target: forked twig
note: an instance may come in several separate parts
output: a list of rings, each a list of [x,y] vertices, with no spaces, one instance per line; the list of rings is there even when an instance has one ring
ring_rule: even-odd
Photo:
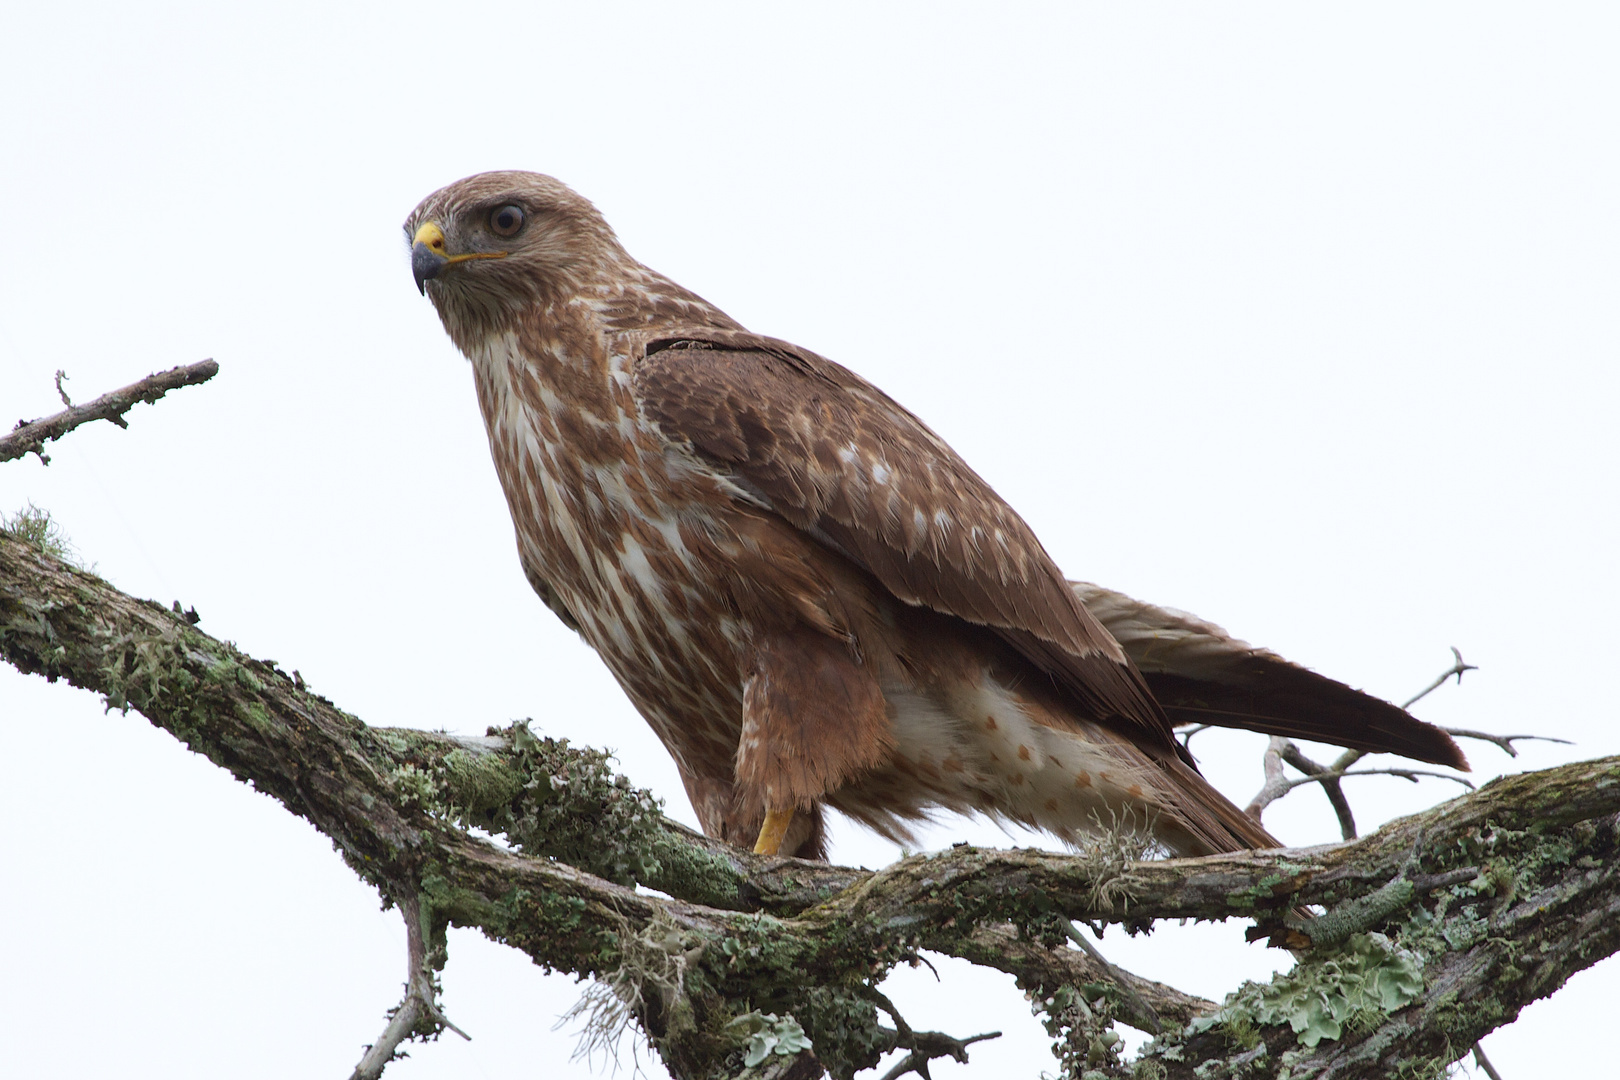
[[[1414,704],[1444,684],[1447,679],[1455,676],[1459,684],[1464,673],[1469,670],[1479,670],[1476,665],[1467,664],[1456,647],[1452,645],[1451,650],[1454,656],[1454,665],[1443,673],[1424,689],[1402,704],[1402,709],[1408,709]]]
[[[1452,775],[1424,770],[1397,768],[1352,770],[1352,766],[1366,756],[1366,751],[1350,749],[1343,752],[1331,766],[1324,766],[1310,759],[1291,741],[1279,736],[1273,736],[1264,755],[1263,764],[1266,778],[1260,790],[1244,812],[1259,822],[1266,807],[1295,788],[1312,783],[1319,783],[1334,809],[1344,840],[1356,839],[1357,833],[1354,818],[1340,782],[1346,776],[1373,775],[1395,775],[1414,782],[1422,776],[1450,779],[1472,789],[1472,783]],[[1453,664],[1425,688],[1402,704],[1407,709],[1454,677],[1460,682],[1463,673],[1479,667],[1466,663],[1457,648],[1452,646]],[[1450,734],[1482,738],[1497,744],[1512,754],[1511,740],[1535,736],[1491,736],[1480,733],[1444,729]],[[1283,771],[1284,761],[1305,775],[1300,778],[1288,778]]]
[[[967,1047],[977,1042],[1000,1037],[1001,1032],[997,1031],[960,1039],[938,1032],[916,1032],[907,1023],[889,998],[874,987],[864,987],[861,994],[891,1016],[896,1026],[894,1034],[896,1047],[909,1049],[909,1053],[886,1072],[882,1080],[895,1080],[913,1071],[926,1080],[931,1080],[928,1063],[937,1058],[949,1056],[959,1063],[965,1064],[968,1060]]]
[[[1506,735],[1498,735],[1466,729],[1441,727],[1441,730],[1454,737],[1461,738],[1468,738],[1492,743],[1512,757],[1517,757],[1517,749],[1511,744],[1515,741],[1522,740],[1544,741],[1566,745],[1573,745],[1572,741],[1554,737],[1524,734]]]
[[[414,896],[399,899],[399,905],[407,930],[408,973],[405,997],[390,1014],[389,1022],[376,1043],[368,1047],[349,1080],[378,1080],[389,1063],[404,1054],[398,1048],[410,1038],[435,1039],[442,1029],[448,1029],[470,1041],[470,1036],[450,1022],[436,1004],[432,969],[429,960],[426,935],[421,924],[419,900]]]
[[[1204,731],[1211,729],[1215,725],[1205,724],[1198,724],[1190,727],[1182,732],[1181,737],[1182,746],[1190,753],[1190,741],[1193,736]]]

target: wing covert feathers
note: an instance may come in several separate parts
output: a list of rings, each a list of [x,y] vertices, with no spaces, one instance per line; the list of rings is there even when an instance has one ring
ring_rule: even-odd
[[[876,388],[835,363],[775,339],[703,328],[688,338],[669,335],[648,342],[631,378],[640,406],[672,442],[685,442],[787,521],[833,547],[870,573],[899,599],[991,628],[1094,711],[1099,721],[1121,723],[1164,751],[1177,749],[1168,720],[1118,644],[1081,603],[1025,522],[938,435]]]

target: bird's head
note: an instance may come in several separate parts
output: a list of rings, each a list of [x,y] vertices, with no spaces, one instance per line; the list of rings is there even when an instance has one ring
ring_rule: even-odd
[[[567,297],[626,258],[613,232],[592,203],[552,177],[518,170],[478,174],[452,183],[424,199],[409,216],[404,227],[417,287],[431,298],[454,338],[462,332],[498,328],[522,307]]]

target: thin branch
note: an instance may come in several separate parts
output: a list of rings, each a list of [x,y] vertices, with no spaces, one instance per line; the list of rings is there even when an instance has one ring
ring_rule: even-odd
[[[1274,735],[1263,758],[1266,779],[1260,791],[1244,812],[1259,822],[1265,808],[1294,789],[1309,784],[1336,785],[1343,778],[1352,776],[1391,775],[1416,783],[1422,777],[1447,779],[1474,791],[1475,785],[1464,777],[1429,770],[1394,767],[1363,769],[1351,769],[1346,766],[1323,767],[1308,758],[1289,741]],[[1337,789],[1336,812],[1342,802],[1343,810],[1339,815],[1345,840],[1354,839],[1354,823],[1341,789]],[[1287,777],[1281,767],[1285,761],[1307,774],[1299,777]],[[1348,751],[1340,760],[1358,761],[1364,755],[1358,751]]]
[[[1313,783],[1326,782],[1352,776],[1391,775],[1416,783],[1420,777],[1438,778],[1453,781],[1471,790],[1475,790],[1475,784],[1463,777],[1429,770],[1411,769],[1400,767],[1347,770],[1329,770],[1317,775],[1286,779],[1285,786],[1287,790]]]
[[[896,1080],[900,1077],[913,1072],[927,1080],[931,1080],[928,1065],[929,1061],[948,1056],[965,1065],[968,1061],[967,1047],[974,1043],[1000,1037],[1002,1033],[997,1031],[959,1039],[936,1032],[912,1033],[910,1040],[910,1052],[885,1073],[882,1080]],[[902,1048],[908,1044],[901,1043]]]
[[[908,1073],[915,1072],[925,1080],[929,1080],[928,1062],[948,1055],[963,1065],[968,1062],[967,1046],[977,1042],[1000,1037],[1001,1031],[986,1033],[962,1039],[934,1031],[916,1032],[904,1018],[892,1001],[874,986],[865,986],[857,991],[888,1014],[896,1025],[891,1035],[894,1047],[911,1051],[886,1073],[883,1080],[895,1080]]]
[[[1357,829],[1352,810],[1342,788],[1339,777],[1324,775],[1336,771],[1345,771],[1364,754],[1360,751],[1347,750],[1333,766],[1323,766],[1306,756],[1297,746],[1290,742],[1284,751],[1284,760],[1306,775],[1319,777],[1322,788],[1334,810],[1340,826],[1342,838],[1348,841],[1357,837]]]
[[[1113,981],[1127,997],[1135,997],[1146,1004],[1150,1013],[1162,1022],[1180,1027],[1198,1016],[1214,1012],[1219,1004],[1135,974],[1110,964],[1105,968],[1088,953],[1061,945],[1046,946],[1021,936],[1013,925],[981,926],[951,951],[971,963],[1013,974],[1019,988],[1044,999],[1060,986]],[[1121,1015],[1119,1021],[1147,1032],[1145,1017]]]
[[[1524,734],[1508,735],[1497,735],[1466,729],[1441,727],[1441,730],[1454,737],[1475,739],[1492,743],[1513,757],[1517,757],[1517,749],[1512,745],[1514,741],[1524,740],[1543,741],[1565,745],[1575,745],[1572,741],[1554,737]]]
[[[413,896],[400,898],[399,905],[407,931],[408,966],[405,997],[391,1013],[389,1022],[376,1044],[369,1045],[349,1080],[378,1080],[389,1063],[405,1055],[398,1047],[408,1039],[432,1040],[445,1028],[470,1041],[471,1037],[448,1020],[436,1004],[433,974],[425,934],[422,926],[420,902]]]
[[[1444,684],[1447,679],[1455,676],[1459,684],[1464,673],[1469,670],[1478,670],[1477,666],[1465,663],[1458,649],[1452,645],[1451,650],[1454,656],[1454,662],[1451,668],[1443,673],[1424,689],[1402,704],[1402,709],[1408,709],[1414,704]]]
[[[1181,739],[1182,745],[1190,754],[1190,741],[1193,736],[1207,730],[1211,730],[1214,725],[1206,724],[1198,724],[1190,727],[1182,732]]]
[[[1332,766],[1324,766],[1310,759],[1292,741],[1273,735],[1263,756],[1264,784],[1244,812],[1260,822],[1264,811],[1272,803],[1296,788],[1311,783],[1319,783],[1336,813],[1344,840],[1354,839],[1357,833],[1354,817],[1339,780],[1348,775],[1395,775],[1415,782],[1420,775],[1455,780],[1472,789],[1473,785],[1455,776],[1427,771],[1396,768],[1352,771],[1350,767],[1367,755],[1366,751],[1351,749],[1344,752]],[[1465,662],[1457,648],[1452,646],[1453,664],[1430,684],[1403,704],[1405,710],[1454,677],[1460,682],[1463,673],[1479,668]],[[1449,734],[1480,738],[1497,744],[1516,757],[1510,741],[1535,736],[1496,736],[1468,731],[1444,729]],[[1306,775],[1301,779],[1288,779],[1281,770],[1284,761]]]
[[[1263,773],[1265,778],[1262,787],[1244,812],[1257,822],[1261,822],[1264,809],[1291,789],[1283,769],[1283,749],[1290,741],[1281,736],[1271,736],[1262,758]]]
[[[1473,1055],[1476,1063],[1480,1068],[1492,1080],[1504,1080],[1484,1053],[1482,1044],[1476,1043],[1473,1048]]]
[[[210,359],[194,364],[170,369],[101,396],[84,405],[72,406],[61,385],[66,373],[57,372],[57,390],[69,407],[62,412],[30,422],[19,420],[12,432],[0,438],[0,462],[16,459],[33,452],[48,466],[50,459],[44,452],[45,443],[59,438],[83,424],[100,419],[108,420],[123,428],[128,426],[124,416],[138,402],[154,403],[169,391],[209,380],[219,371],[218,363]]]
[[[1064,929],[1069,939],[1092,958],[1107,974],[1110,981],[1119,988],[1132,1010],[1131,1025],[1156,1036],[1163,1031],[1162,1022],[1152,1006],[1138,994],[1124,977],[1078,929],[1073,922],[1066,919]]]

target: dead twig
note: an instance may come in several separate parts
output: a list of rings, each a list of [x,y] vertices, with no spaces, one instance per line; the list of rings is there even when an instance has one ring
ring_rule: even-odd
[[[1366,751],[1348,749],[1330,766],[1324,766],[1310,759],[1290,740],[1274,735],[1263,757],[1264,784],[1244,812],[1259,822],[1265,808],[1295,788],[1311,783],[1319,783],[1334,809],[1344,840],[1356,839],[1357,831],[1352,811],[1340,785],[1342,777],[1354,775],[1395,775],[1414,782],[1422,775],[1454,780],[1473,790],[1472,784],[1453,775],[1429,771],[1395,768],[1352,771],[1352,766],[1366,756]],[[1425,688],[1402,704],[1405,710],[1454,677],[1460,682],[1463,673],[1479,668],[1465,662],[1457,648],[1452,646],[1453,664]],[[1511,740],[1526,738],[1544,738],[1535,736],[1496,736],[1470,731],[1442,729],[1453,735],[1478,738],[1494,743],[1516,757]],[[1305,775],[1301,778],[1288,778],[1282,770],[1285,762]]]
[[[1483,1072],[1492,1080],[1504,1080],[1500,1074],[1486,1056],[1480,1043],[1476,1043],[1473,1049],[1473,1055],[1476,1063]]]
[[[1358,762],[1363,755],[1360,751],[1347,751],[1333,767],[1324,767],[1310,760],[1290,741],[1274,735],[1263,759],[1266,781],[1245,812],[1258,821],[1266,807],[1295,788],[1314,783],[1321,783],[1325,788],[1348,776],[1391,775],[1416,783],[1422,776],[1451,780],[1474,791],[1475,785],[1463,777],[1429,770],[1396,767],[1367,769],[1350,769],[1347,763]],[[1354,823],[1341,789],[1337,793],[1344,807],[1340,820],[1345,840],[1354,839]],[[1299,777],[1287,777],[1281,769],[1285,760],[1307,774]]]
[[[1456,782],[1473,791],[1476,786],[1470,781],[1460,776],[1428,770],[1391,767],[1360,770],[1329,770],[1315,776],[1304,776],[1296,778],[1290,778],[1285,781],[1287,790],[1312,783],[1324,782],[1350,776],[1386,775],[1399,777],[1415,783],[1422,777],[1440,778]]]
[[[1201,732],[1212,729],[1213,725],[1205,724],[1199,724],[1191,727],[1184,731],[1181,736],[1182,747],[1190,753],[1190,741],[1193,736]]]
[[[1290,741],[1281,736],[1271,736],[1266,750],[1263,755],[1262,762],[1265,779],[1261,789],[1245,809],[1245,813],[1256,821],[1261,821],[1264,809],[1291,789],[1283,769],[1283,751]]]
[[[1364,755],[1361,751],[1346,750],[1332,766],[1323,766],[1308,757],[1290,741],[1284,749],[1283,760],[1308,776],[1316,777],[1334,810],[1339,822],[1343,839],[1354,839],[1357,834],[1353,813],[1340,783],[1342,776],[1332,776],[1334,772],[1343,773]]]
[[[1467,664],[1456,647],[1452,645],[1451,650],[1454,656],[1454,665],[1443,673],[1424,689],[1402,704],[1402,709],[1408,709],[1419,700],[1440,687],[1448,679],[1455,676],[1459,684],[1462,676],[1467,670],[1479,670],[1476,665]]]
[[[928,1064],[931,1060],[948,1056],[959,1063],[968,1063],[967,1047],[974,1043],[1000,1037],[1002,1032],[997,1031],[959,1039],[937,1032],[927,1032],[915,1033],[912,1037],[913,1044],[909,1053],[886,1072],[882,1080],[895,1080],[913,1071],[926,1080],[931,1080]]]
[[[169,391],[208,380],[219,372],[218,364],[210,359],[195,364],[173,368],[111,392],[83,405],[72,405],[61,384],[66,377],[65,372],[57,371],[56,386],[59,394],[68,408],[57,414],[32,421],[19,421],[13,431],[0,438],[0,463],[22,457],[31,452],[38,455],[42,463],[49,464],[50,458],[44,452],[45,443],[59,438],[81,425],[99,419],[109,420],[121,427],[128,427],[123,415],[140,402],[156,402]]]
[[[908,1049],[909,1053],[892,1067],[882,1080],[894,1080],[913,1071],[926,1080],[930,1080],[928,1064],[933,1059],[949,1056],[959,1063],[968,1063],[967,1047],[973,1043],[999,1037],[1001,1032],[986,1033],[963,1039],[959,1039],[940,1032],[916,1032],[907,1023],[889,998],[874,987],[865,987],[859,992],[889,1015],[896,1025],[893,1034],[896,1047]]]
[[[1507,735],[1497,735],[1466,729],[1443,727],[1440,729],[1453,737],[1474,739],[1492,743],[1513,757],[1517,757],[1517,750],[1511,743],[1520,740],[1529,740],[1544,741],[1566,745],[1573,745],[1572,741],[1553,737],[1523,734]]]

